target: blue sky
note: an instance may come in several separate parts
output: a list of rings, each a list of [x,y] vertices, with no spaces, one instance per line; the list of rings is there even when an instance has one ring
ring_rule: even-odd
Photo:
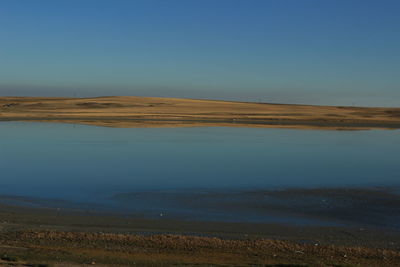
[[[400,106],[400,1],[338,0],[325,1],[314,0],[109,0],[0,0],[0,95],[40,95],[65,96],[134,95],[229,99],[251,101],[322,104],[386,106]]]

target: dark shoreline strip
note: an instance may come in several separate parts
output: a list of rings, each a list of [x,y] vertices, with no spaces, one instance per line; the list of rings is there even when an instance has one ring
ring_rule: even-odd
[[[248,125],[283,126],[301,126],[324,127],[367,128],[373,129],[374,128],[400,129],[400,123],[396,123],[364,122],[328,121],[317,121],[273,119],[270,120],[266,119],[239,119],[235,120],[229,119],[163,119],[159,118],[155,119],[149,118],[132,118],[110,117],[85,117],[81,118],[71,117],[61,117],[63,118],[56,117],[52,118],[46,117],[41,118],[41,117],[30,118],[26,117],[11,117],[1,118],[0,116],[0,121],[33,121],[65,122],[73,122],[85,124],[86,123],[99,123],[103,122],[107,123],[126,122],[137,122],[144,123],[148,122],[153,124],[160,123],[190,124],[195,123],[201,123],[212,124],[209,126],[219,126],[215,124],[222,124],[243,125],[244,128]]]

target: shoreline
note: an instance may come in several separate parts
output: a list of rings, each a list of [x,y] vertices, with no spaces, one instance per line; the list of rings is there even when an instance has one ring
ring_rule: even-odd
[[[398,220],[400,215],[400,197],[398,187],[333,187],[301,188],[296,187],[276,189],[249,189],[245,190],[231,189],[175,189],[112,191],[107,193],[91,195],[90,191],[81,191],[86,197],[80,199],[72,196],[56,197],[43,195],[39,196],[0,194],[0,205],[37,210],[47,209],[56,210],[60,213],[75,213],[83,215],[105,215],[121,217],[129,217],[153,220],[157,219],[177,221],[197,221],[206,223],[227,223],[238,224],[242,223],[258,225],[265,224],[276,224],[297,227],[333,227],[366,228],[384,231],[400,231],[400,225]],[[57,188],[51,190],[57,192]]]
[[[302,227],[277,224],[235,223],[187,221],[93,214],[86,214],[79,212],[61,212],[56,209],[41,209],[0,205],[0,255],[8,255],[21,262],[49,264],[44,266],[86,266],[94,263],[100,266],[156,266],[169,266],[178,264],[185,266],[276,266],[272,264],[293,264],[289,266],[351,266],[355,265],[372,266],[396,266],[400,259],[400,231],[384,231],[343,227]]]
[[[212,100],[203,100],[168,98],[136,97],[107,97],[85,98],[45,98],[23,97],[0,97],[0,121],[32,121],[66,123],[71,123],[123,128],[146,127],[193,127],[197,126],[249,127],[309,129],[346,130],[386,129],[400,129],[400,108],[381,108],[330,106],[321,106],[286,104],[275,104],[244,102],[235,102]]]

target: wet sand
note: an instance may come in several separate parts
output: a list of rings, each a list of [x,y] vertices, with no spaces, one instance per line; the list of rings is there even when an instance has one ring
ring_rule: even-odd
[[[20,263],[31,263],[51,264],[58,266],[83,266],[93,262],[101,266],[277,266],[399,266],[400,260],[400,231],[396,229],[373,227],[354,227],[300,226],[284,224],[186,220],[165,217],[153,218],[144,217],[140,215],[90,211],[76,208],[35,208],[0,204],[0,255],[10,255]],[[365,204],[377,203],[369,211],[381,205],[397,206],[398,197],[383,190],[374,191],[355,189],[348,190],[336,189],[292,189],[277,191],[254,191],[245,193],[249,195],[274,195],[279,198],[317,197],[322,196],[327,199],[341,197],[346,201],[351,197],[357,203],[363,198],[369,198]],[[334,209],[331,218],[347,213]],[[364,216],[359,213],[353,216]],[[4,264],[11,263],[4,260]]]
[[[352,130],[369,129],[400,129],[400,108],[376,108],[329,106],[295,105],[222,101],[167,98],[133,97],[66,98],[65,98],[1,97],[0,102],[0,121],[36,121],[72,123],[113,127],[181,127],[206,126],[255,127],[315,129]]]

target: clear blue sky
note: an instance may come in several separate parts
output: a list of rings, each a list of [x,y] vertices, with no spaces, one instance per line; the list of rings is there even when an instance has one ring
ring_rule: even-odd
[[[400,106],[400,0],[330,0],[152,0],[0,0],[0,95],[43,95],[62,96],[134,95],[229,99],[273,102],[350,105]]]

